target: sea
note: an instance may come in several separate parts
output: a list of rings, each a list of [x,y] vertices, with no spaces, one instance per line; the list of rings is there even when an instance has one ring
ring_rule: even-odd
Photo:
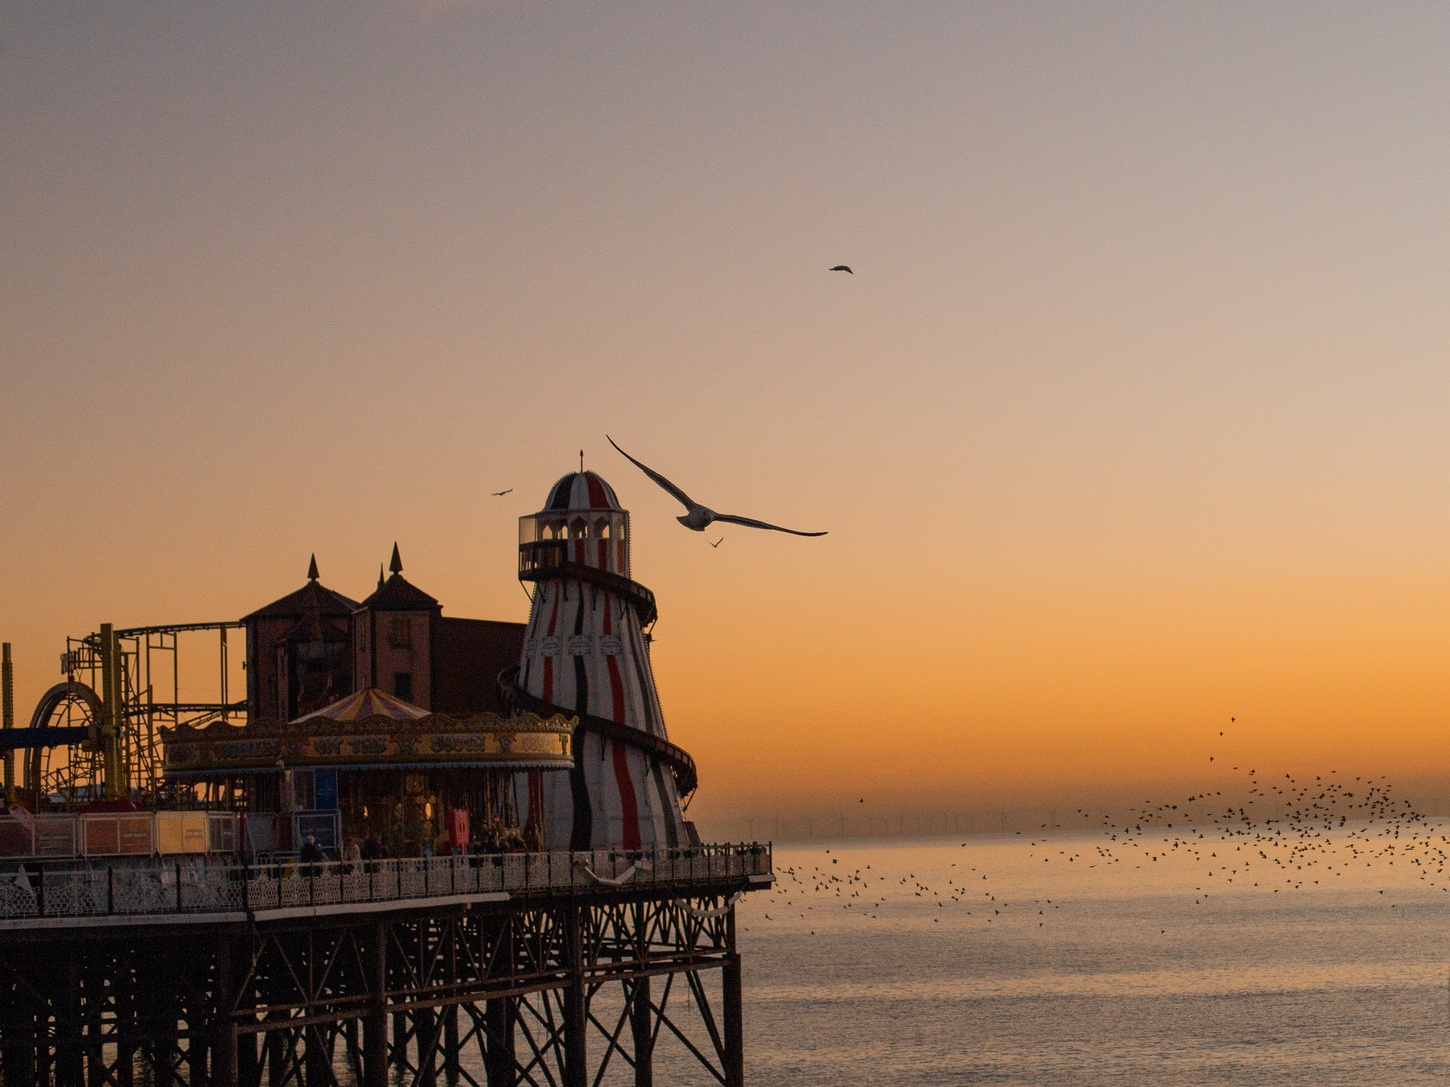
[[[1057,831],[940,840],[820,843],[775,847],[776,887],[745,896],[738,906],[738,939],[744,958],[746,1082],[761,1087],[925,1087],[938,1084],[1331,1087],[1397,1087],[1446,1082],[1450,1074],[1450,901],[1442,871],[1450,844],[1438,828],[1356,834],[1352,828],[1291,843],[1220,831],[1152,832],[1126,840],[1101,833]],[[687,1062],[660,1051],[660,1083],[696,1082]]]
[[[923,1087],[970,1084],[1033,1087],[1413,1087],[1450,1081],[1450,839],[1447,828],[1382,820],[1373,825],[1215,828],[1135,828],[1132,833],[1049,829],[987,837],[782,844],[774,847],[775,886],[743,895],[737,905],[737,942],[743,957],[745,1082],[753,1087]],[[671,1032],[660,1030],[653,1082],[664,1087],[718,1082]],[[653,993],[700,1046],[711,1049],[683,985],[667,997],[662,980]],[[602,1032],[618,1027],[623,1007],[607,986],[595,993],[589,1011]],[[627,1062],[616,1057],[594,1083],[608,1087],[635,1082]],[[702,973],[714,1016],[720,1015],[720,971]],[[467,1053],[463,1069],[473,1083],[485,1080],[475,1053]],[[338,1066],[338,1083],[352,1083],[350,1071]],[[535,1070],[538,1082],[555,1082],[554,1073]],[[603,1033],[591,1033],[591,1047],[606,1045]]]

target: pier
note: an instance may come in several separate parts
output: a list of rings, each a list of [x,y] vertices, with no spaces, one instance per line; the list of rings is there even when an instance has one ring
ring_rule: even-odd
[[[740,957],[736,947],[734,906],[740,895],[773,881],[770,847],[750,844],[639,851],[560,852],[339,863],[224,864],[150,859],[129,864],[28,866],[0,876],[0,1072],[5,1084],[153,1084],[263,1087],[384,1084],[582,1087],[603,1083],[653,1084],[656,1046],[678,1043],[700,1071],[699,1083],[743,1084]]]

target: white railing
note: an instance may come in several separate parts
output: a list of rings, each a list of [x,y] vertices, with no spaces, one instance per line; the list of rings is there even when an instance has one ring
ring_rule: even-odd
[[[772,874],[772,858],[769,844],[710,844],[685,849],[529,853],[353,862],[308,862],[294,859],[263,865],[222,864],[203,859],[67,868],[16,865],[0,870],[0,919],[234,912],[257,913],[276,909],[451,898],[501,892],[520,894],[624,891],[639,886],[704,884]]]

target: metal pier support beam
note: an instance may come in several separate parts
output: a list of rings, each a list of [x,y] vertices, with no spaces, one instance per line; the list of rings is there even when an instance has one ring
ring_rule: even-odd
[[[564,1056],[563,1079],[564,1087],[588,1087],[587,1052],[587,1006],[583,968],[582,930],[580,922],[580,908],[572,904],[565,908],[566,932],[567,984],[564,989]]]
[[[459,1010],[456,1004],[442,1010],[443,1018],[443,1067],[446,1087],[456,1087],[460,1081],[461,1064],[460,1059],[459,1024]]]
[[[742,963],[736,945],[736,929],[735,912],[731,910],[726,919],[728,956],[722,972],[724,1035],[724,1069],[727,1087],[743,1087],[744,1079],[743,1013],[742,998]]]
[[[515,998],[499,997],[487,1001],[485,1007],[485,1019],[488,1035],[488,1041],[485,1058],[487,1087],[517,1087],[517,1073],[515,1055],[515,1024],[517,1013]]]
[[[240,1074],[237,1024],[232,1015],[236,1002],[236,988],[233,941],[224,937],[218,945],[215,972],[215,986],[211,1046],[211,1087],[238,1087]]]
[[[651,998],[651,982],[647,970],[649,959],[649,936],[647,915],[644,902],[634,904],[634,922],[635,954],[642,974],[633,984],[630,1007],[632,1036],[634,1053],[635,1087],[653,1087],[653,1032],[654,1022]]]
[[[369,999],[363,1026],[363,1053],[364,1087],[388,1087],[387,948],[388,929],[385,921],[378,920],[373,923],[367,947],[367,982]]]

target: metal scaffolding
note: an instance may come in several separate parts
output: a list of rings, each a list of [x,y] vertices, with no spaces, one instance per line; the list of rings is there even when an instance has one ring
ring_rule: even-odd
[[[158,729],[185,724],[200,727],[215,721],[244,724],[247,702],[231,698],[229,631],[242,629],[238,622],[214,622],[116,629],[105,623],[96,633],[68,639],[60,664],[65,680],[46,691],[35,708],[29,729],[12,730],[0,739],[10,748],[25,749],[23,788],[41,791],[64,804],[80,804],[102,796],[155,799],[163,781]],[[197,680],[189,667],[186,675],[203,685],[203,699],[183,701],[182,635],[203,635],[215,632],[216,640],[211,679]]]

